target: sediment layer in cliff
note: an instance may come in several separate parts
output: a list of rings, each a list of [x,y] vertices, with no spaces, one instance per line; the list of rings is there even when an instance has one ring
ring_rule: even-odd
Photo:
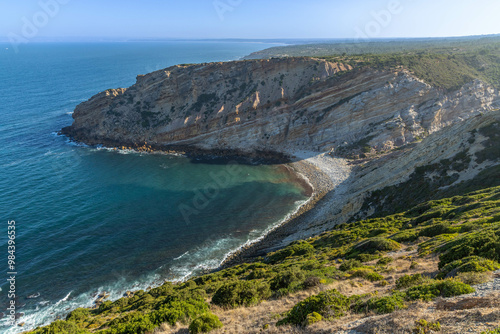
[[[75,123],[61,132],[87,144],[124,145],[143,145],[186,147],[211,150],[232,150],[244,152],[266,151],[287,152],[303,149],[318,151],[354,147],[372,147],[379,151],[389,150],[412,142],[453,123],[496,108],[499,94],[494,88],[479,81],[471,82],[458,91],[448,93],[430,86],[403,69],[382,71],[365,68],[353,68],[348,65],[309,58],[284,58],[175,66],[138,77],[136,84],[126,89],[111,89],[97,95],[76,107],[73,117]]]

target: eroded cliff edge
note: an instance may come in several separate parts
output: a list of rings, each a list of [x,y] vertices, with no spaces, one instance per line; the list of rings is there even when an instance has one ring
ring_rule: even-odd
[[[175,66],[138,77],[136,84],[126,89],[110,89],[77,106],[73,115],[74,123],[62,132],[88,144],[129,145],[148,143],[153,145],[194,147],[212,150],[235,150],[249,153],[256,150],[284,152],[305,149],[321,152],[348,146],[363,140],[363,145],[382,151],[410,143],[455,122],[495,108],[499,93],[492,87],[479,81],[471,82],[458,91],[450,93],[430,86],[403,69],[379,71],[309,58],[284,58]]]

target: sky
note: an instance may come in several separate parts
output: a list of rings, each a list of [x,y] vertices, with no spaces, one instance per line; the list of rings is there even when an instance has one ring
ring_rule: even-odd
[[[500,34],[500,0],[259,0],[123,0],[119,1],[87,0],[0,0],[0,40],[87,40],[170,39],[213,39],[228,38],[261,39],[352,38],[434,37]]]

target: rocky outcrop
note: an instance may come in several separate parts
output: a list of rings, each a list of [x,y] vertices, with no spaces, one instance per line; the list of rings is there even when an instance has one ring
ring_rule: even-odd
[[[146,142],[156,146],[192,147],[211,150],[235,150],[243,152],[264,151],[290,152],[299,149],[322,151],[355,145],[368,146],[380,151],[388,150],[412,142],[451,124],[497,107],[499,94],[494,88],[479,81],[472,82],[452,94],[432,87],[404,70],[382,71],[367,69],[354,69],[348,65],[308,58],[285,58],[190,65],[179,65],[138,77],[136,84],[127,89],[110,89],[77,106],[73,115],[74,123],[62,132],[88,144],[123,145],[141,145]]]

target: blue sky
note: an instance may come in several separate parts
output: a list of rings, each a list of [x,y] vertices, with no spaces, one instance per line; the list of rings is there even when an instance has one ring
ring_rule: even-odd
[[[395,37],[427,37],[475,35],[500,33],[500,0],[341,0],[147,0],[98,1],[94,0],[2,0],[0,4],[0,38],[4,39],[10,36],[26,37],[32,39],[77,39],[85,38],[96,39],[180,38],[353,38],[360,35],[374,38]]]

